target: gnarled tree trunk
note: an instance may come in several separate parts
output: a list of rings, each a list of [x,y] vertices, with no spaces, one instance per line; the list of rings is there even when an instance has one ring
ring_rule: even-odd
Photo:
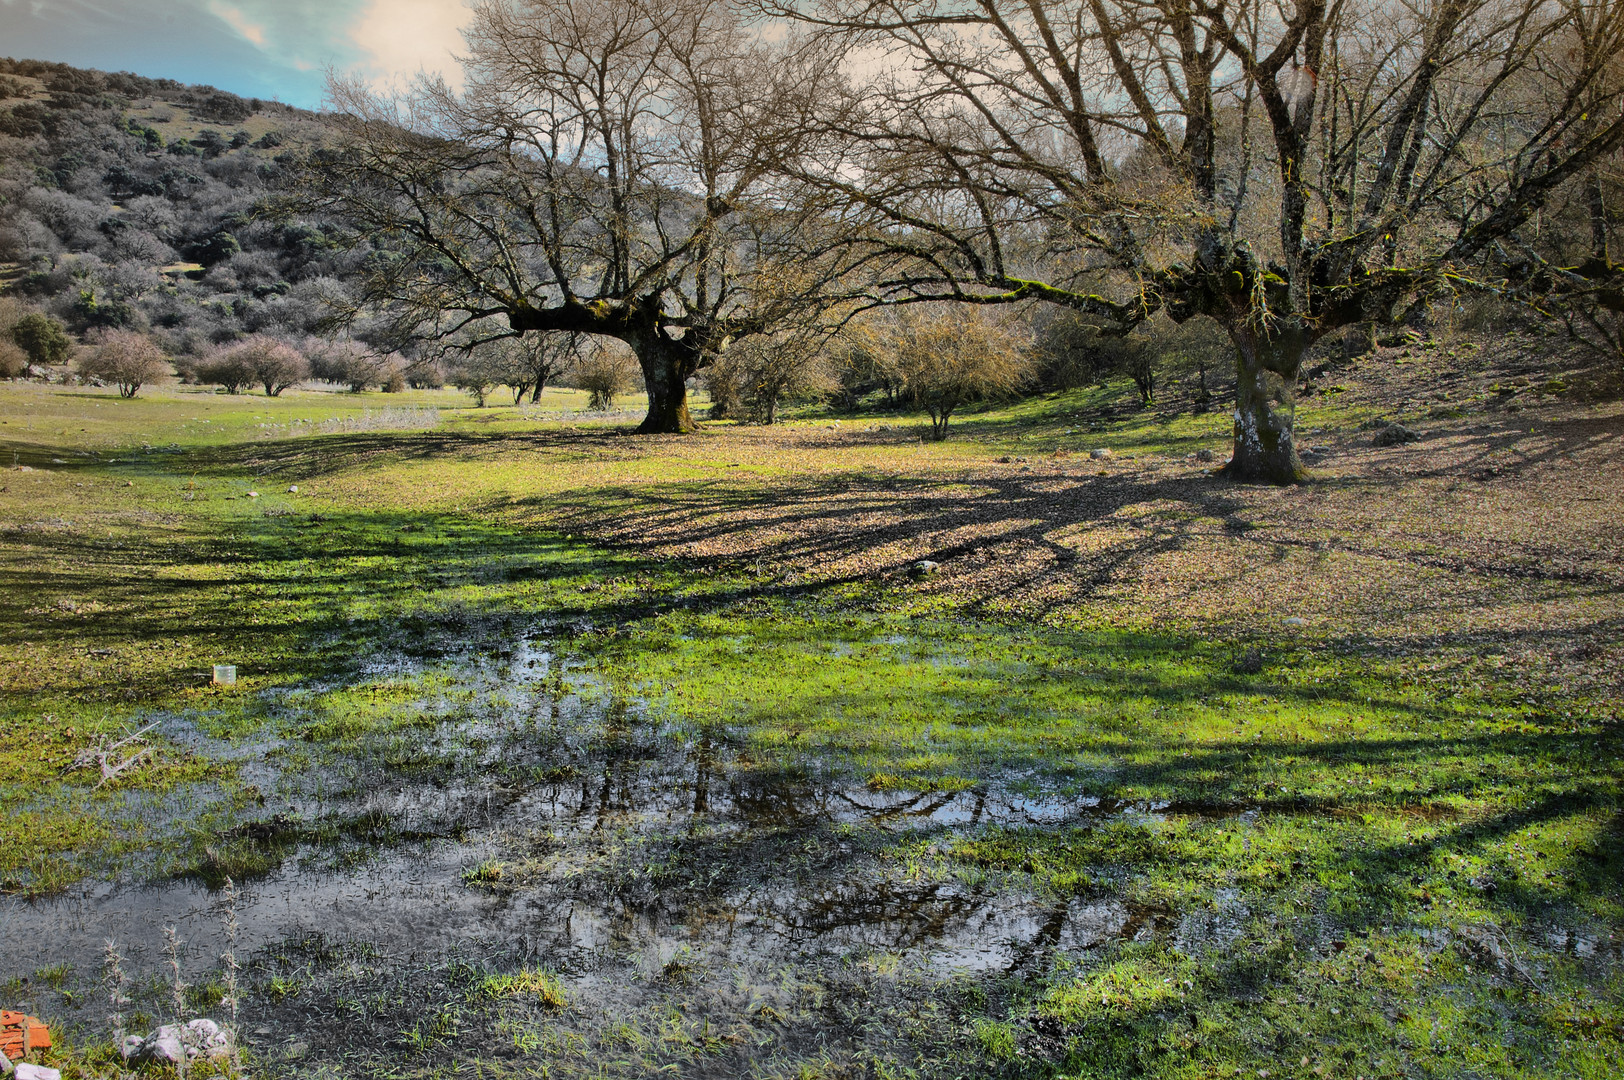
[[[636,430],[641,434],[681,434],[697,432],[698,426],[691,416],[687,404],[686,380],[699,369],[698,350],[684,340],[673,340],[658,328],[651,328],[626,339],[636,356],[644,378],[648,401],[648,414]]]
[[[1289,484],[1301,481],[1307,475],[1296,449],[1294,430],[1297,382],[1303,354],[1308,344],[1304,333],[1293,328],[1264,334],[1251,326],[1230,327],[1230,335],[1237,348],[1237,391],[1232,458],[1222,471],[1228,476],[1241,481]]]

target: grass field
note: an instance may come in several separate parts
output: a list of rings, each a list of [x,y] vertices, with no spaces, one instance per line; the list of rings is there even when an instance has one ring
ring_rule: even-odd
[[[320,873],[322,883],[413,859],[494,936],[432,960],[355,935],[263,932],[245,976],[250,1069],[267,1074],[837,1076],[1611,1077],[1624,1071],[1620,791],[1622,409],[1531,389],[1508,411],[1494,371],[1440,403],[1411,393],[1415,366],[1456,361],[1386,352],[1346,388],[1302,407],[1316,482],[1288,491],[1231,486],[1193,455],[1224,447],[1223,414],[1129,409],[1120,387],[1092,388],[968,413],[945,444],[922,443],[917,417],[802,411],[774,428],[711,423],[698,437],[636,438],[559,390],[534,407],[473,409],[452,394],[228,396],[161,387],[131,401],[90,389],[0,384],[0,622],[0,918],[27,919],[100,881],[208,890]],[[35,969],[0,970],[0,996],[53,1022],[70,1080],[111,1069],[94,964],[44,942]],[[149,756],[108,782],[74,759],[151,724]],[[515,910],[599,913],[538,947]],[[1378,450],[1360,425],[1396,415],[1426,427],[1422,443]],[[139,984],[136,1024],[169,1015],[150,964]],[[213,663],[237,665],[236,687],[209,684]]]

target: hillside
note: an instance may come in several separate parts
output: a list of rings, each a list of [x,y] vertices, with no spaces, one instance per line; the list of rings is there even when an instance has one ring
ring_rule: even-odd
[[[337,250],[320,227],[307,222],[271,222],[257,208],[283,179],[290,150],[323,140],[325,119],[316,114],[203,86],[86,70],[40,61],[0,59],[0,281],[11,295],[47,309],[79,334],[104,326],[152,331],[174,355],[195,354],[207,345],[261,330],[295,334],[310,331],[321,312],[320,297],[339,291],[351,255]]]

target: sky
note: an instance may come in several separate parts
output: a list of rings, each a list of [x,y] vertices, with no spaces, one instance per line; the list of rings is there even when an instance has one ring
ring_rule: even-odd
[[[321,108],[327,69],[362,77],[380,87],[405,83],[419,71],[440,72],[457,82],[458,69],[452,54],[463,47],[459,29],[467,19],[466,0],[0,0],[0,56],[65,62],[77,66],[203,83],[247,97],[274,99],[305,108]]]

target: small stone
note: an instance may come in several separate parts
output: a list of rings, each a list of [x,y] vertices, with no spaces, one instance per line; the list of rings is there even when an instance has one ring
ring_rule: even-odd
[[[1203,448],[1196,452],[1195,457],[1198,462],[1209,463],[1215,460],[1215,453],[1210,449]]]
[[[910,566],[910,573],[916,577],[924,577],[936,573],[939,569],[939,564],[931,560],[918,560]]]
[[[997,457],[996,461],[997,463],[1006,464],[1012,463],[1012,457],[1008,455]]]
[[[13,1069],[13,1064],[3,1051],[0,1051],[0,1075],[8,1073]]]
[[[1296,616],[1288,617],[1283,620],[1283,624],[1288,627],[1302,627],[1307,625],[1306,620]]]
[[[250,491],[246,493],[248,498],[258,498],[260,494],[256,491]]]
[[[298,485],[292,485],[287,489],[289,494],[297,494],[299,490]]]
[[[127,481],[126,484],[127,487],[132,487],[134,486],[133,481]]]
[[[61,1074],[59,1070],[30,1063],[24,1062],[16,1065],[13,1080],[61,1080]]]
[[[1107,448],[1096,448],[1090,451],[1090,458],[1094,460],[1105,460],[1112,457],[1112,451]]]
[[[294,1042],[288,1046],[283,1056],[289,1060],[296,1060],[301,1059],[309,1053],[309,1045],[304,1042]]]

